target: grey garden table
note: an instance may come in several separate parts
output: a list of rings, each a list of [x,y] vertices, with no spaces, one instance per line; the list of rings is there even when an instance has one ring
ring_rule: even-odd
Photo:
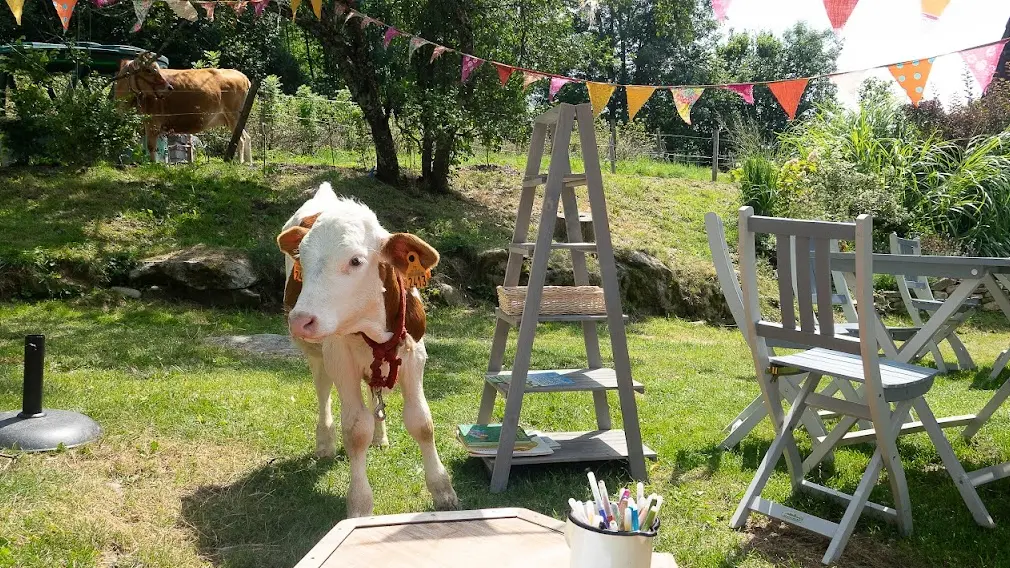
[[[885,356],[900,362],[910,362],[932,338],[936,337],[979,287],[983,286],[989,291],[1000,310],[1010,319],[1010,299],[1000,286],[1010,289],[1010,258],[934,256],[915,256],[888,254],[873,254],[873,268],[875,273],[897,275],[906,274],[955,279],[961,281],[932,317],[907,341],[897,348],[883,333],[882,344],[892,346],[891,352],[885,347]],[[942,428],[965,426],[964,436],[969,439],[991,416],[1010,395],[1010,379],[1004,384],[977,415],[967,415],[937,418]],[[969,472],[968,477],[973,486],[977,486],[1010,476],[1010,461],[998,465]],[[855,270],[855,255],[851,253],[833,253],[830,268],[846,273],[846,279],[854,281],[851,275]],[[871,439],[862,430],[845,435],[846,443],[857,443]],[[902,434],[921,431],[922,423],[910,422],[902,426]]]

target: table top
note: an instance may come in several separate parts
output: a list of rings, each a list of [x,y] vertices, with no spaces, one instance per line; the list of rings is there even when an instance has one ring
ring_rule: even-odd
[[[339,523],[297,564],[295,568],[372,568],[379,566],[386,568],[473,568],[524,568],[535,566],[568,567],[570,554],[564,537],[565,523],[526,509],[516,508],[478,510],[404,514],[348,519]],[[652,568],[677,568],[672,555],[657,553],[653,555]]]
[[[980,278],[986,274],[999,273],[1006,274],[1010,273],[1010,258],[994,257],[982,257],[882,254],[876,253],[872,256],[874,273],[957,278]],[[847,272],[855,272],[855,253],[840,252],[831,254],[831,269]]]

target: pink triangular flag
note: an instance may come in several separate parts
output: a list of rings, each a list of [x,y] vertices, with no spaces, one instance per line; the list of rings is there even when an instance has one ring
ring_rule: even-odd
[[[384,48],[388,48],[390,44],[393,39],[402,34],[395,27],[389,26],[386,31],[383,38],[383,42]]]
[[[732,0],[712,0],[712,8],[717,20],[721,22],[726,19],[726,13]]]
[[[828,17],[831,24],[836,33],[840,31],[845,25],[859,0],[823,0]]]
[[[483,60],[467,54],[462,54],[462,68],[461,75],[463,83],[466,83],[473,72],[475,70],[485,61]]]
[[[559,77],[555,76],[551,78],[549,90],[549,100],[553,101],[555,96],[562,87],[572,81],[572,79],[565,77]]]
[[[494,65],[496,67],[499,78],[502,86],[505,86],[516,69],[514,67],[510,66],[500,63],[495,62]]]
[[[1005,40],[999,43],[987,46],[961,51],[960,55],[981,87],[983,93],[986,91],[997,70],[998,62],[1007,40]]]
[[[199,2],[199,4],[205,11],[207,20],[213,22],[214,20],[214,10],[216,6],[216,2]]]
[[[527,71],[525,71],[523,85],[524,89],[534,82],[547,78],[547,76],[538,73]]]
[[[741,96],[746,103],[753,105],[755,101],[753,92],[754,88],[754,84],[731,84],[722,86],[722,88],[733,92]]]
[[[268,4],[270,0],[251,0],[254,7],[254,11],[256,16],[260,16]]]
[[[433,63],[438,57],[449,49],[449,48],[437,44],[433,51],[432,55],[430,59],[430,63]]]

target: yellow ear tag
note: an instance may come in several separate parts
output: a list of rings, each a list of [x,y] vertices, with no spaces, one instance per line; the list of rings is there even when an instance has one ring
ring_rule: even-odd
[[[431,277],[431,270],[423,267],[420,262],[419,255],[414,251],[410,251],[407,255],[408,265],[405,272],[406,282],[410,287],[422,288],[426,286]]]

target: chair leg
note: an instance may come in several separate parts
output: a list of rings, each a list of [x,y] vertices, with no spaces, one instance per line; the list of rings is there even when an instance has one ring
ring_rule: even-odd
[[[803,471],[805,475],[824,460],[826,456],[830,455],[835,447],[841,440],[844,436],[857,422],[858,418],[850,416],[846,416],[841,418],[834,428],[824,437],[823,441],[817,443],[811,452],[803,462]]]
[[[865,404],[860,393],[859,394],[849,381],[844,379],[836,379],[835,383],[839,384],[839,389],[842,393],[844,398],[849,401],[860,404]],[[866,429],[872,427],[872,424],[865,420],[859,420],[858,423],[860,429]]]
[[[958,361],[958,367],[962,370],[970,370],[976,368],[976,365],[967,349],[963,343],[953,330],[944,338],[952,348]]]
[[[849,503],[825,554],[822,560],[822,564],[832,564],[839,558],[853,532],[860,515],[868,500],[870,493],[877,482],[883,463],[879,447],[875,451]]]
[[[981,411],[976,416],[965,428],[961,435],[967,440],[970,440],[1003,404],[1010,395],[1010,379],[1008,379],[992,396]],[[993,370],[993,375],[997,377],[1007,363],[1010,358],[1010,349],[1001,354]]]
[[[882,464],[888,473],[888,478],[897,515],[897,523],[900,535],[907,536],[912,533],[912,521],[910,501],[906,479],[897,447],[897,440],[902,426],[909,414],[914,401],[903,401],[896,404],[891,414],[891,421],[882,437],[878,431],[877,447],[882,459]]]
[[[944,359],[937,343],[933,342],[929,342],[927,345],[933,356],[937,369],[942,373],[946,373],[950,370]]]
[[[919,397],[913,402],[918,416],[941,458],[948,473],[954,482],[961,496],[977,524],[990,529],[995,526],[992,518],[987,511],[963,467],[955,455],[949,443],[937,422],[928,404],[923,397]]]
[[[762,397],[758,396],[755,400],[742,411],[726,428],[729,432],[720,444],[720,447],[725,450],[729,450],[738,444],[768,415]]]
[[[787,463],[790,458],[787,453],[790,447],[798,454],[792,433],[806,408],[806,398],[815,388],[821,377],[811,374],[803,385],[799,394],[794,401],[780,429],[761,462],[752,480],[732,518],[730,524],[731,528],[738,529],[745,525],[750,512],[750,504],[753,498],[760,495],[772,473],[779,457],[786,453]],[[801,462],[797,461],[794,466],[802,479]],[[781,406],[781,399],[776,398],[765,401]],[[794,486],[799,484],[794,477]],[[790,467],[792,473],[794,467]]]

